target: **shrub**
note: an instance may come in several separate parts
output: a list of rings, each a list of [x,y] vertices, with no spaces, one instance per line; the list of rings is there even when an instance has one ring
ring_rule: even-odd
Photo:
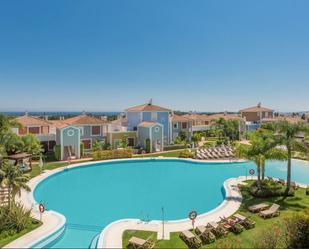
[[[122,158],[130,158],[133,156],[133,152],[132,149],[118,149],[113,150],[102,150],[93,152],[92,157],[93,155],[93,160],[104,160]]]
[[[282,229],[281,229],[277,224],[272,226],[272,229],[266,229],[261,231],[256,237],[257,238],[258,238],[254,243],[254,248],[259,248],[263,249],[266,248],[271,249],[282,248],[286,248],[285,245]]]
[[[54,155],[55,159],[59,161],[60,159],[61,161],[61,146],[59,145],[55,145],[54,148]]]
[[[172,145],[164,146],[164,151],[167,151],[180,149],[184,149],[188,148],[188,146],[184,144],[174,144],[176,145]]]
[[[193,158],[194,154],[188,149],[185,150],[180,152],[179,157],[184,158]]]
[[[80,157],[83,157],[85,153],[84,152],[84,143],[80,143]]]
[[[145,146],[147,147],[145,148],[147,153],[150,153],[150,140],[148,137],[146,140],[146,145]]]
[[[3,232],[7,232],[6,233],[8,237],[11,233],[19,232],[25,229],[31,222],[31,210],[28,210],[21,205],[23,204],[12,202],[10,209],[7,207],[1,207],[0,210],[0,234],[2,235]]]
[[[309,187],[307,187],[306,190],[306,195],[309,195]]]
[[[261,180],[261,185],[259,189],[257,182],[258,181],[254,181],[250,187],[250,192],[253,196],[258,197],[268,197],[281,196],[285,196],[286,194],[286,188],[281,184],[274,181],[267,180],[263,180],[262,182]],[[292,187],[289,191],[288,196],[294,196],[294,193],[295,191]]]
[[[309,218],[305,216],[301,215],[294,215],[284,219],[286,236],[285,235],[286,240],[287,248],[309,248]]]

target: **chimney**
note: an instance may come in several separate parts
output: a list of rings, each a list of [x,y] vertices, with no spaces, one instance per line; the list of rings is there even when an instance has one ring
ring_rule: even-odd
[[[48,121],[48,115],[44,115],[44,120]]]
[[[225,111],[224,114],[224,116],[227,116],[228,112],[229,111]]]
[[[64,116],[60,116],[60,120],[64,120]]]
[[[25,111],[25,116],[28,116],[28,111]]]
[[[152,97],[149,101],[148,105],[152,105]]]
[[[261,103],[260,101],[257,105],[258,108],[261,108]]]
[[[103,121],[107,121],[107,116],[100,116],[100,119]]]
[[[82,112],[82,115],[86,115],[86,111],[84,109]]]

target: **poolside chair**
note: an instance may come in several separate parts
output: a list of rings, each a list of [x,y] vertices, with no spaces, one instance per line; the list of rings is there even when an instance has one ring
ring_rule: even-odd
[[[233,218],[237,220],[239,223],[240,224],[247,229],[250,229],[255,227],[256,222],[254,221],[248,217],[246,217],[240,214],[237,214],[233,215]]]
[[[248,208],[249,211],[254,213],[259,212],[268,208],[269,206],[268,204],[264,203],[259,203],[261,204],[257,204],[249,207]]]
[[[275,181],[273,177],[271,177],[267,176],[268,180],[273,181]]]
[[[239,233],[243,232],[244,228],[238,221],[237,219],[225,218],[226,217],[222,218],[221,219],[223,223],[224,228],[236,234],[241,234]]]
[[[204,159],[202,155],[199,153],[197,153],[196,156],[198,159],[203,160]]]
[[[202,241],[191,232],[188,230],[184,230],[186,231],[182,231],[179,236],[180,236],[180,237],[189,247],[190,248],[198,248],[202,246]]]
[[[195,229],[196,234],[200,235],[201,234],[206,231],[206,227],[204,226],[197,226]]]
[[[286,181],[285,180],[280,178],[277,182],[283,184],[281,185],[286,185]]]
[[[225,229],[222,225],[215,222],[210,222],[207,224],[207,228],[210,228],[211,232],[217,237],[220,238],[218,237],[227,236],[228,234],[228,230]]]
[[[290,185],[294,190],[297,190],[298,188],[298,184],[297,186],[296,182],[292,181]]]
[[[215,242],[216,238],[217,237],[213,234],[209,228],[205,228],[205,231],[204,232],[200,234],[200,237],[203,243],[205,244],[209,244]]]
[[[128,247],[131,247],[135,249],[150,249],[154,248],[155,243],[154,242],[150,240],[150,236],[148,239],[145,240],[137,237],[135,237],[134,236],[130,238],[129,242]]]
[[[280,206],[281,205],[279,205],[275,203],[269,208],[269,209],[261,211],[259,215],[265,219],[266,218],[271,218],[277,216],[281,215],[280,214],[279,210]]]

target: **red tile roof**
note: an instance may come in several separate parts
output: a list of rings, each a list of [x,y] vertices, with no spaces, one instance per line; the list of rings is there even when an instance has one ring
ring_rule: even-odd
[[[131,112],[146,111],[161,111],[168,112],[172,110],[165,108],[155,105],[148,103],[145,104],[136,106],[126,109],[127,112]]]
[[[104,124],[107,122],[105,121],[95,117],[89,116],[84,114],[82,115],[81,115],[70,118],[63,120],[55,120],[51,121],[54,127],[61,129],[68,126],[73,125],[99,125]]]
[[[16,119],[21,125],[26,127],[27,126],[50,126],[51,124],[51,123],[45,120],[38,117],[26,115],[18,117]]]
[[[269,108],[263,107],[262,108],[261,104],[258,104],[257,106],[246,108],[239,111],[242,112],[273,112],[273,110]]]
[[[171,118],[172,122],[186,122],[191,121],[191,119],[183,115],[179,115],[173,114]]]

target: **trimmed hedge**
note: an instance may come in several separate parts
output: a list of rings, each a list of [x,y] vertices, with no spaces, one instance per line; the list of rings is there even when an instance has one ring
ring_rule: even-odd
[[[55,145],[54,148],[54,155],[55,159],[59,161],[60,159],[61,161],[61,146],[59,145]]]
[[[184,149],[188,148],[188,146],[184,144],[177,144],[173,145],[170,145],[164,146],[164,151],[176,150],[180,149]]]
[[[268,180],[263,180],[262,182],[261,180],[261,185],[260,189],[258,188],[257,181],[253,182],[251,186],[250,187],[250,191],[253,196],[258,197],[269,197],[282,196],[286,196],[286,191],[286,187],[284,186],[280,183],[274,181]],[[292,188],[290,188],[289,192],[287,195],[290,196],[294,196],[294,194],[295,190]]]
[[[122,158],[132,158],[133,154],[133,153],[132,149],[116,149],[114,150],[106,150],[96,151],[92,153],[93,160],[104,160]]]

